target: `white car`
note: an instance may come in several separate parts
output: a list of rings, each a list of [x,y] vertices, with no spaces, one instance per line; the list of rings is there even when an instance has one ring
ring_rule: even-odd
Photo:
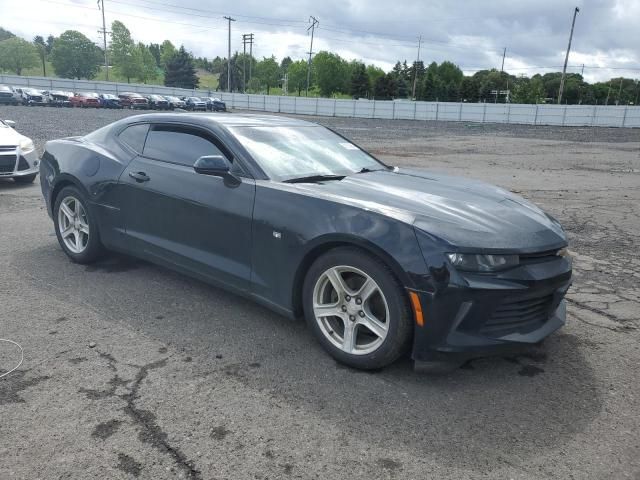
[[[35,179],[39,170],[39,161],[33,141],[27,137],[20,134],[14,128],[14,122],[7,120],[0,120],[0,178],[13,178],[16,183],[32,183]]]

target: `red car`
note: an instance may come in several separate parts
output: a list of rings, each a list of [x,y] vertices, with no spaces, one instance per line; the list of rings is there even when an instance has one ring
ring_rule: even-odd
[[[76,93],[69,99],[73,107],[90,108],[98,108],[101,106],[100,103],[99,98],[97,93],[89,92],[82,92],[80,93]]]
[[[141,95],[137,93],[126,92],[118,95],[120,103],[123,108],[139,109],[145,109],[149,108],[148,100]]]

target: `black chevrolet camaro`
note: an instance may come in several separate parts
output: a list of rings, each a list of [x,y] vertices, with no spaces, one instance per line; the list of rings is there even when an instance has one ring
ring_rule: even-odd
[[[47,142],[40,168],[42,190],[61,247],[75,263],[92,263],[108,250],[126,253],[179,271],[252,298],[291,318],[304,316],[323,347],[339,361],[358,368],[369,369],[386,366],[410,350],[415,362],[431,361],[446,352],[480,355],[509,347],[538,343],[565,323],[565,294],[573,277],[566,236],[556,220],[519,196],[486,183],[419,170],[389,167],[332,130],[305,121],[266,115],[165,113],[128,117],[82,137],[73,137]]]

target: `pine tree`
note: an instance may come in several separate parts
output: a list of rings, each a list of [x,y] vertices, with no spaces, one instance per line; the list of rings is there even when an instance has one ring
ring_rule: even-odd
[[[369,90],[369,78],[367,74],[365,65],[359,62],[354,69],[352,74],[350,86],[350,93],[353,98],[366,98]]]
[[[166,61],[165,86],[189,89],[193,89],[197,87],[199,82],[193,63],[193,57],[181,46],[179,50],[171,57]]]

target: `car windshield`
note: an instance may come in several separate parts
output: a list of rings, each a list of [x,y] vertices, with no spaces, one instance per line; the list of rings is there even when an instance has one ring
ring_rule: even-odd
[[[189,97],[191,101],[198,102],[203,101],[200,98],[196,97]]]
[[[180,100],[176,97],[166,97],[168,101],[175,102],[179,102]]]
[[[229,129],[248,151],[259,165],[271,179],[281,181],[304,177],[332,175],[345,175],[362,171],[386,169],[386,166],[344,138],[321,126],[286,126],[270,127],[240,126]]]
[[[96,93],[90,92],[83,92],[81,95],[88,98],[97,98],[98,95]]]
[[[116,99],[118,98],[114,95],[110,94],[103,94],[103,98],[106,99]]]

